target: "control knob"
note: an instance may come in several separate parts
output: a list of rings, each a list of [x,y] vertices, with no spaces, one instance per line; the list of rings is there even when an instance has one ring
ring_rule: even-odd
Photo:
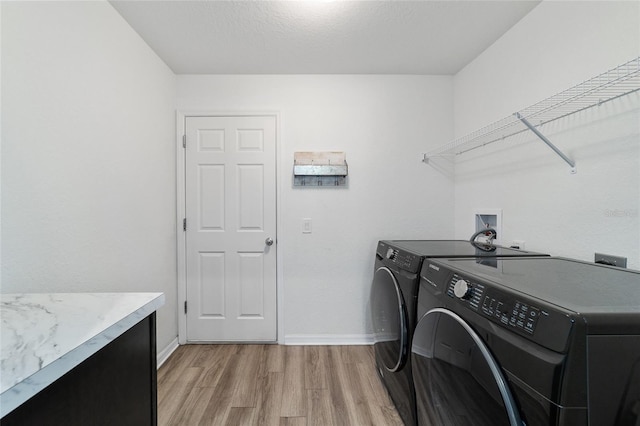
[[[388,259],[393,261],[396,259],[397,255],[397,251],[391,248],[389,248],[386,255]]]
[[[460,279],[455,283],[454,288],[454,292],[455,296],[461,299],[464,299],[470,297],[472,292],[472,288],[470,284],[466,281],[462,279]]]

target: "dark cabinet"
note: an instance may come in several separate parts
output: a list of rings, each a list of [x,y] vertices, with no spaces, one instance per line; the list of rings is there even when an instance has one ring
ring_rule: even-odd
[[[3,426],[19,425],[24,426],[33,425],[96,426],[103,425],[134,426],[157,425],[156,320],[156,314],[153,313],[144,319],[0,420]]]

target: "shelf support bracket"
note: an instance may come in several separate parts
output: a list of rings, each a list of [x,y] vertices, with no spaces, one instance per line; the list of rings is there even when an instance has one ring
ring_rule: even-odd
[[[577,173],[575,162],[568,157],[537,129],[525,118],[519,113],[515,113],[515,116],[528,128],[549,147],[568,164],[570,165],[572,174]]]

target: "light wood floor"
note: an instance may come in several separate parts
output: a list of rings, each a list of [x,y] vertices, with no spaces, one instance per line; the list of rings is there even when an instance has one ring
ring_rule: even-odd
[[[292,346],[270,345],[186,345],[179,347],[158,371],[158,424],[163,425],[317,425],[321,426],[342,425],[362,426],[367,425],[403,425],[376,373],[372,346]]]

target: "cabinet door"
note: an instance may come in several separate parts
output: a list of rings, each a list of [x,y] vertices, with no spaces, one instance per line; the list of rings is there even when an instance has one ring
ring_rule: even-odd
[[[157,422],[156,322],[154,313],[134,326],[1,419],[2,426],[114,426],[155,426]]]

